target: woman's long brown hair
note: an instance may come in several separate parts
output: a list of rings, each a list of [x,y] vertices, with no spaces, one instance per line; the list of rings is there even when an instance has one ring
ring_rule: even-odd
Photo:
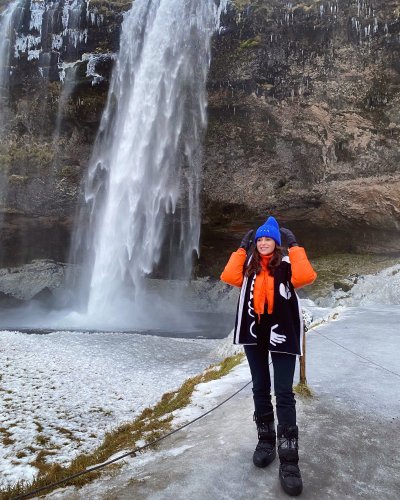
[[[261,258],[256,246],[253,251],[251,260],[245,270],[245,276],[251,276],[257,274],[261,271]],[[271,276],[274,276],[275,270],[280,264],[282,260],[283,256],[283,248],[277,245],[276,244],[272,257],[269,262],[267,268]]]

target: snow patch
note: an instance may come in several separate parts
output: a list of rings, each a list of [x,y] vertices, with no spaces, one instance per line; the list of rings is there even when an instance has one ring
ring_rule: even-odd
[[[125,333],[56,332],[44,335],[2,331],[0,335],[0,364],[2,368],[2,377],[0,385],[0,427],[4,430],[0,438],[9,437],[9,443],[0,448],[0,486],[6,486],[22,480],[30,480],[38,471],[29,464],[41,449],[54,450],[57,454],[47,457],[47,461],[67,465],[78,453],[89,452],[99,445],[106,432],[127,421],[131,421],[146,407],[154,405],[164,393],[176,389],[188,378],[201,372],[212,363],[218,361],[211,353],[219,341],[211,340],[176,339]],[[35,449],[26,453],[27,446],[31,446]]]

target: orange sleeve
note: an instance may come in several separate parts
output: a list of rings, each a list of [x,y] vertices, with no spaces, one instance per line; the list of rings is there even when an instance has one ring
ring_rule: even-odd
[[[246,252],[242,247],[235,252],[233,252],[221,275],[220,279],[225,282],[233,286],[241,287],[243,280],[243,267],[245,263],[246,257]]]
[[[289,256],[291,264],[292,274],[291,282],[295,288],[299,288],[310,284],[314,282],[317,276],[317,274],[312,267],[308,259],[304,248],[296,246],[298,247],[292,247],[289,251]]]

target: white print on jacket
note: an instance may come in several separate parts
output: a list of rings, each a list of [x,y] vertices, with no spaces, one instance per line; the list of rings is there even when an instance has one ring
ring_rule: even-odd
[[[253,318],[255,318],[254,313],[254,308],[252,305],[252,300],[254,295],[253,293],[256,276],[254,276],[254,277],[251,284],[250,291],[250,299],[248,302],[248,314]],[[257,336],[253,331],[253,329],[255,325],[255,321],[253,321],[250,326],[250,334],[255,338],[257,338]]]
[[[291,294],[289,286],[289,284],[286,284],[286,287],[282,282],[279,287],[279,291],[281,296],[287,300],[289,300],[290,299],[292,294]]]
[[[286,341],[286,336],[284,335],[279,334],[274,331],[274,330],[280,325],[276,324],[275,325],[271,327],[270,336],[270,342],[273,346],[277,346],[275,345],[280,344]]]

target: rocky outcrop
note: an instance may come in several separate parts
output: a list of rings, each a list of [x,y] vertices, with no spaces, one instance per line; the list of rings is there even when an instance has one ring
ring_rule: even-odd
[[[21,11],[14,41],[15,50],[11,62],[10,93],[7,107],[2,100],[2,113],[5,128],[0,139],[0,224],[1,236],[0,261],[5,265],[24,263],[36,258],[50,258],[63,261],[67,259],[70,237],[78,202],[81,198],[80,185],[86,169],[108,92],[108,81],[119,42],[119,33],[123,12],[129,8],[131,2],[93,0],[89,2],[62,0],[56,2],[21,0]]]
[[[315,252],[328,250],[394,252],[400,249],[400,178],[398,141],[400,133],[400,25],[398,1],[335,0],[282,2],[275,0],[232,0],[219,35],[215,37],[209,84],[209,123],[204,155],[202,257],[196,272],[218,276],[224,261],[244,231],[272,212],[298,234],[299,240]],[[129,7],[129,2],[91,0],[81,20],[80,29],[86,33],[77,46],[64,52],[43,42],[41,49],[50,56],[35,58],[22,51],[14,63],[7,128],[0,145],[0,179],[7,189],[3,197],[2,246],[0,256],[4,264],[15,264],[46,257],[65,262],[74,216],[80,199],[80,181],[85,171],[107,94],[108,80],[118,43],[122,12]],[[59,80],[74,62],[76,68],[73,87],[69,91]],[[21,35],[28,36],[29,27],[26,20],[21,26]]]
[[[53,301],[57,292],[64,283],[66,265],[49,260],[35,260],[30,263],[16,268],[6,268],[0,269],[0,302],[1,306],[12,306],[32,300],[39,300],[43,302]]]
[[[225,33],[215,40],[215,53],[209,83],[210,118],[206,147],[204,186],[205,212],[212,240],[217,231],[223,235],[223,226],[232,233],[272,212],[296,231],[302,241],[314,250],[332,250],[386,252],[400,251],[400,158],[398,144],[400,133],[400,91],[399,40],[400,24],[398,3],[393,1],[313,1],[285,3],[271,0],[250,2],[236,1],[237,10],[225,19]]]

